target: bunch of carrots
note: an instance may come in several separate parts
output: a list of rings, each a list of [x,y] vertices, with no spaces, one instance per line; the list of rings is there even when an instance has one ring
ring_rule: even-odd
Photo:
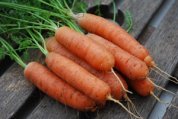
[[[31,15],[35,18],[33,22],[27,19],[17,18],[1,14],[0,16],[8,19],[12,19],[22,24],[19,28],[19,24],[8,24],[9,30],[1,32],[3,33],[18,30],[23,30],[23,34],[16,32],[15,35],[23,37],[31,43],[21,49],[38,48],[45,56],[45,66],[37,62],[33,61],[27,64],[21,59],[17,52],[18,49],[14,49],[7,41],[0,37],[0,41],[2,48],[6,51],[4,55],[8,55],[24,68],[24,76],[45,93],[62,103],[76,109],[83,111],[93,111],[104,106],[107,100],[113,101],[121,106],[132,115],[137,118],[141,118],[140,116],[135,114],[126,108],[120,101],[124,98],[135,108],[132,102],[127,95],[127,93],[133,93],[128,90],[128,85],[137,93],[142,96],[146,96],[153,95],[156,99],[160,101],[155,95],[154,92],[155,87],[160,88],[168,92],[173,93],[155,84],[149,77],[149,72],[152,68],[162,75],[165,74],[171,77],[173,82],[177,83],[177,79],[171,76],[156,66],[156,64],[146,48],[138,42],[136,40],[117,24],[99,16],[87,13],[82,13],[74,14],[68,5],[64,0],[40,0],[37,1],[49,7],[53,8],[54,11],[49,11],[43,8],[34,7],[15,3],[0,2],[0,6],[10,9],[15,9],[19,12],[24,10],[28,11],[28,15]],[[47,32],[50,34],[45,40],[43,31]],[[50,18],[44,18],[42,14],[49,14]],[[86,34],[82,33],[84,29],[88,33]]]

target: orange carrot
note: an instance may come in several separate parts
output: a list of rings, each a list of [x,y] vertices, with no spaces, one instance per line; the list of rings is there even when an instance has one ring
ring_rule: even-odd
[[[73,61],[80,65],[81,66],[86,69],[91,73],[100,79],[101,79],[107,83],[110,87],[111,89],[111,93],[112,97],[118,100],[120,100],[124,94],[125,92],[123,91],[119,81],[116,78],[113,74],[114,73],[106,72],[100,72],[96,70],[92,67],[86,63],[86,62],[70,52],[64,47],[56,41],[54,37],[53,37],[46,39],[46,46],[48,50],[48,51],[53,52],[59,53],[61,55],[68,58]],[[118,77],[119,75],[121,81],[124,85],[127,90],[128,88],[128,87],[124,79],[118,74]]]
[[[57,41],[73,53],[77,55],[79,57],[83,59],[88,63],[95,68],[99,70],[106,71],[110,71],[114,65],[114,59],[113,55],[104,48],[101,47],[90,40],[84,35],[73,30],[69,28],[64,26],[65,27],[60,27],[60,28],[56,30],[55,37]]]
[[[47,69],[47,68],[40,64],[36,62],[32,62],[28,64],[25,69],[24,72],[25,77],[29,80],[36,86],[45,93],[58,101],[73,108],[83,111],[85,111],[95,109],[96,104],[95,103],[94,101],[70,86],[65,82]]]
[[[147,79],[143,79],[145,80],[131,81],[129,79],[128,83],[134,91],[136,91],[139,95],[144,96],[148,96],[153,92],[155,87],[154,87],[153,83],[152,83]]]
[[[144,61],[145,61],[148,66],[153,66],[151,65],[155,64],[153,60],[149,54],[149,53],[146,48],[145,48],[137,41],[123,29],[118,25],[116,23],[110,22],[110,21],[103,18],[99,16],[94,15],[86,13],[81,13],[74,16],[78,24],[83,28],[89,32],[96,34],[103,37],[104,38],[114,43],[120,47],[121,48],[135,56]]]
[[[114,99],[111,95],[111,90],[109,86],[103,81],[99,79],[80,66],[72,61],[56,53],[52,52],[47,54],[46,59],[45,61],[48,67],[57,75],[62,78],[69,84],[75,88],[88,96],[97,102],[97,104],[104,105],[108,99],[109,100],[112,101],[118,104],[124,108],[127,112],[137,118],[141,118],[139,117],[130,111],[118,100]]]
[[[95,42],[103,46],[109,51],[112,53],[115,59],[115,67],[131,80],[137,80],[144,79],[148,76],[149,70],[146,64],[141,60],[125,51],[120,48],[114,44],[97,35],[93,34],[87,34],[88,37]]]
[[[104,104],[110,94],[111,91],[109,86],[103,81],[98,79],[98,78],[91,74],[86,70],[77,64],[70,60],[64,57],[63,56],[53,52],[50,53],[49,52],[45,60],[45,61],[48,67],[57,75],[66,81],[67,83],[75,88],[88,96],[99,103],[100,103]]]

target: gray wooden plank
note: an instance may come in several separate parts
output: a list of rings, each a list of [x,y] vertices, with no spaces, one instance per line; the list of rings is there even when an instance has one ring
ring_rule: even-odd
[[[79,112],[67,106],[63,105],[58,102],[47,96],[45,96],[45,97],[33,111],[28,117],[28,119],[35,119],[33,118],[42,119],[52,119],[50,118],[55,119],[78,119],[79,117]]]
[[[23,68],[21,68],[18,64],[14,63],[13,65],[9,67],[6,71],[0,78],[0,115],[1,118],[4,119],[4,118],[7,119],[13,116],[19,109],[19,108],[23,106],[23,105],[26,101],[29,98],[36,88],[27,80],[25,78],[23,74]],[[32,62],[35,59],[41,60],[41,53],[37,51],[31,51],[30,54]]]
[[[171,19],[167,19],[167,24],[165,24],[169,26],[167,27],[173,30],[166,29],[168,30],[165,32],[171,32],[169,36],[167,36],[168,39],[177,40],[176,37],[177,36],[178,38],[177,32],[176,32],[178,29],[177,25],[176,25],[178,22],[178,11],[177,4],[178,6],[178,2],[177,0],[174,6],[169,14],[170,17],[171,15]],[[167,109],[165,114],[164,115],[163,119],[177,119],[178,117],[178,109],[173,107],[169,106]],[[176,96],[175,96],[172,101],[171,104],[178,106],[178,97]],[[174,76],[178,78],[178,63],[174,71]],[[178,49],[178,46],[173,45],[173,44],[171,41],[169,45]],[[176,55],[178,54],[178,50],[175,54]],[[174,57],[177,59],[178,59],[178,57]],[[178,95],[178,90],[177,93]]]
[[[164,115],[163,119],[177,119],[178,117],[178,109],[173,107],[169,106],[166,111],[165,115]],[[178,107],[178,97],[175,97],[172,101],[171,103],[176,106]],[[178,95],[178,90],[177,93]]]
[[[155,12],[159,7],[163,1],[164,0],[124,0],[122,4],[118,7],[124,12],[128,10],[130,11],[133,17],[133,29],[131,33],[131,35],[135,37],[136,38],[137,38],[148,22],[151,18]]]
[[[145,41],[145,45],[149,50],[158,65],[159,66],[164,70],[169,73],[172,73],[178,61],[178,51],[177,52],[178,46],[178,40],[176,40],[178,34],[176,33],[178,29],[176,25],[178,20],[177,14],[178,14],[176,6],[178,5],[178,0],[174,5],[172,9],[169,11],[160,25],[152,34],[149,39]],[[105,119],[111,118],[113,119],[118,118],[116,119],[123,118],[129,118],[129,115],[120,108],[115,104],[111,103],[106,106],[108,107],[98,112],[97,113],[96,119],[102,118]],[[151,97],[142,98],[138,96],[135,96],[133,101],[135,104],[138,110],[144,118],[148,118],[149,114],[157,101],[154,98],[150,96]],[[154,74],[151,74],[151,77],[153,77],[155,82],[160,85],[164,87],[166,84],[168,82],[158,75]],[[159,96],[161,92],[157,90],[156,89],[155,94]],[[152,8],[147,8],[150,9]]]
[[[34,86],[24,78],[23,73],[23,69],[18,66],[17,64],[13,64],[0,78],[0,113],[0,117],[3,119],[7,119],[11,117],[11,116],[15,114],[15,113],[24,103],[32,93],[34,89]]]
[[[99,1],[93,0],[83,0],[86,1],[88,4],[89,9],[90,8],[96,5],[100,4],[104,5],[108,5],[114,0],[97,0]]]

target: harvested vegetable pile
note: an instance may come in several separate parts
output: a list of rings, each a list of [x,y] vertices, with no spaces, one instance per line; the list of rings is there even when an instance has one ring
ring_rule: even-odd
[[[99,16],[87,13],[86,12],[86,6],[85,2],[73,0],[66,1],[64,0],[38,0],[34,2],[30,1],[21,0],[14,2],[10,0],[7,2],[0,2],[1,10],[1,25],[0,32],[1,36],[0,41],[0,58],[2,59],[7,55],[17,62],[20,66],[24,68],[24,76],[43,92],[64,104],[76,109],[83,111],[95,111],[96,109],[104,107],[106,101],[112,101],[120,105],[130,114],[136,118],[141,118],[140,115],[127,109],[121,102],[122,98],[129,102],[136,112],[134,105],[126,93],[133,93],[128,90],[128,85],[137,93],[142,96],[146,96],[153,95],[159,102],[160,100],[154,94],[154,88],[160,88],[175,95],[175,94],[155,84],[149,77],[149,72],[152,68],[160,73],[160,74],[172,77],[174,83],[178,83],[178,80],[160,69],[156,65],[148,50],[130,35],[128,33],[131,29],[132,21],[126,20],[131,23],[128,27],[127,31],[125,30],[117,24]],[[26,63],[24,59],[19,56],[19,51],[24,53],[26,57],[28,54],[28,49],[39,49],[45,57],[44,61],[46,66],[39,62],[33,61]],[[15,43],[16,49],[11,45]]]

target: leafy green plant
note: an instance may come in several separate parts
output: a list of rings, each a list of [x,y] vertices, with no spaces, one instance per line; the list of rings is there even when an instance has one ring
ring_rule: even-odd
[[[124,23],[124,28],[129,34],[132,30],[133,26],[133,19],[131,14],[130,11],[126,11],[124,17],[125,18]]]

